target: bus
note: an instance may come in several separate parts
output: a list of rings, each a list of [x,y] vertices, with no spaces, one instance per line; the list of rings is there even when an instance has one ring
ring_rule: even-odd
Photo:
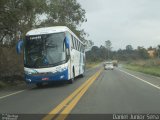
[[[45,83],[49,83],[53,81],[66,81],[69,83],[73,83],[76,76],[84,76],[85,70],[85,48],[84,44],[68,27],[64,26],[56,26],[54,27],[47,27],[35,29],[30,31],[26,33],[25,40],[23,40],[24,58],[24,67],[25,81],[30,84],[35,84],[39,87],[40,87]],[[17,51],[21,51],[21,41],[19,41],[17,45]]]

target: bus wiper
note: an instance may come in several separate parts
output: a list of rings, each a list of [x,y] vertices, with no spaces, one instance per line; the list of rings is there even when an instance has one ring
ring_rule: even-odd
[[[60,61],[54,64],[56,64],[63,63],[67,61],[65,60],[61,60],[63,61]]]
[[[65,60],[61,61],[60,61],[56,63],[52,64],[45,65],[48,67],[58,65],[61,63],[65,63],[67,61]]]

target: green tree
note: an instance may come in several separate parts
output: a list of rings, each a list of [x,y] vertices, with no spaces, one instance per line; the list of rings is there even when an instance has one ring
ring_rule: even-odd
[[[105,46],[107,50],[107,58],[110,59],[110,53],[112,44],[110,40],[106,40],[108,41],[105,41]]]
[[[160,45],[158,45],[157,48],[158,58],[160,58]]]
[[[86,21],[85,14],[85,10],[81,8],[81,5],[75,0],[0,0],[0,30],[1,28],[0,35],[0,44],[2,45],[7,44],[14,45],[16,41],[16,35],[18,31],[22,31],[23,37],[27,31],[34,28],[38,27],[47,26],[63,25],[67,26],[83,40],[85,40],[85,36],[87,35],[83,29],[79,30],[78,28],[81,24],[82,23]],[[47,19],[43,21],[39,21],[40,17],[42,17],[41,15],[45,16],[48,18]]]
[[[0,42],[1,46],[3,44],[14,45],[16,41],[17,38],[16,37],[17,32],[20,31],[24,34],[30,29],[34,27],[36,23],[37,15],[42,14],[44,13],[46,9],[46,5],[47,5],[45,0],[8,0],[0,0],[0,30],[1,28],[0,35]]]
[[[47,10],[48,15],[48,19],[43,22],[40,26],[49,26],[62,25],[67,26],[79,37],[83,40],[86,35],[85,31],[83,29],[81,30],[77,29],[77,25],[78,26],[82,25],[80,24],[86,21],[85,14],[86,13],[84,9],[82,9],[81,5],[75,0],[50,0],[50,2],[48,6],[48,12]]]
[[[146,49],[144,47],[138,46],[137,49],[138,53],[140,57],[140,58],[145,59],[149,58],[149,56]]]
[[[132,45],[127,45],[126,48],[127,51],[132,51],[133,49]]]

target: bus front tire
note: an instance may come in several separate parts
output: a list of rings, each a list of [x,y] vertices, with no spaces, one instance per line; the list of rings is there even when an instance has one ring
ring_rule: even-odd
[[[82,78],[85,77],[85,69],[81,75]]]
[[[73,78],[71,78],[68,82],[69,84],[73,84],[75,79],[75,75],[73,71]]]
[[[85,69],[84,69],[82,74],[79,76],[83,78],[84,76],[85,78]]]
[[[68,82],[69,84],[73,84],[74,82],[74,78],[70,79]]]

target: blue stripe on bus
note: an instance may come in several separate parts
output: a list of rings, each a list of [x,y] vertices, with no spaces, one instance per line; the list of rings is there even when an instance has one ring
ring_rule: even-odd
[[[44,77],[44,75],[42,76],[38,75],[40,76],[36,75],[29,75],[25,74],[25,79],[27,83],[41,83],[46,82],[57,81],[68,80],[68,69],[65,70],[61,72],[57,72],[49,75],[45,75]]]

